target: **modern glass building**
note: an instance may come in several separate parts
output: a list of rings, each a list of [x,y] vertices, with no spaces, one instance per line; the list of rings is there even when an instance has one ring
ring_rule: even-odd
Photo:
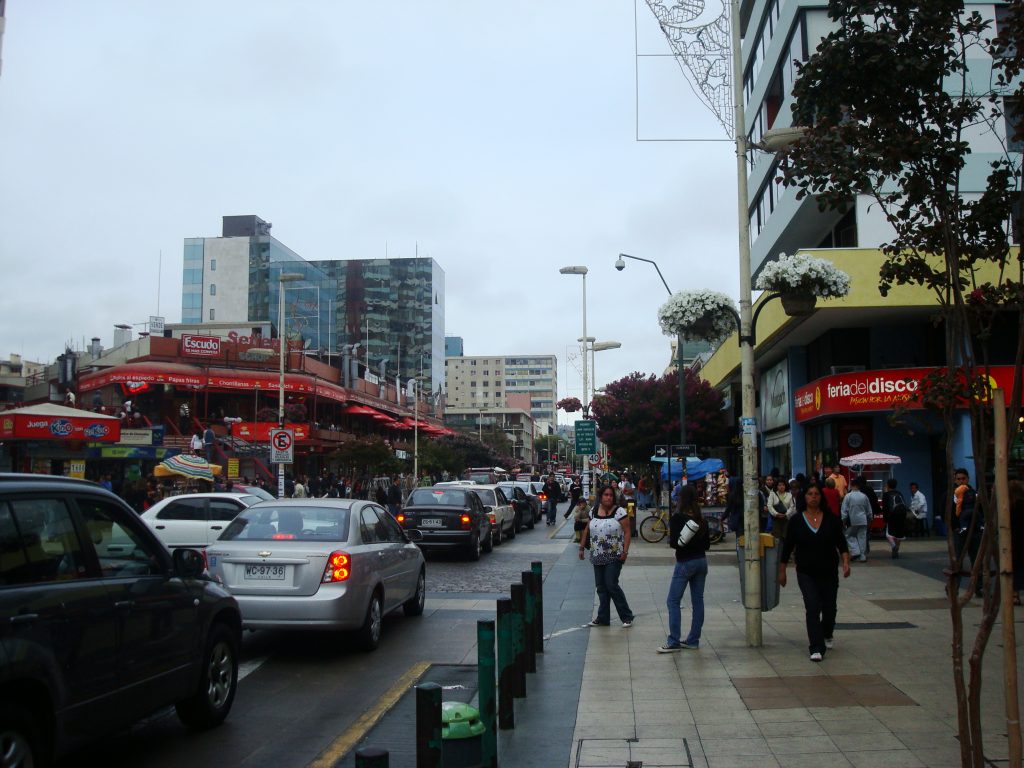
[[[302,276],[284,283],[285,320],[283,334],[320,358],[336,365],[346,356],[360,362],[359,370],[403,382],[422,375],[423,388],[436,393],[444,389],[444,272],[432,258],[307,261],[269,234],[270,224],[255,216],[228,216],[223,218],[223,232],[220,238],[195,238],[185,239],[182,298],[182,323],[236,322],[270,323],[277,333],[281,297],[281,274]]]

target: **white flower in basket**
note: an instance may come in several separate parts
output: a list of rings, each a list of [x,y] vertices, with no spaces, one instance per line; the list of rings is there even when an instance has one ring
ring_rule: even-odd
[[[778,259],[765,265],[756,282],[756,289],[776,292],[786,295],[800,294],[820,298],[846,297],[850,289],[850,276],[827,260],[808,256],[781,254]]]
[[[706,290],[691,290],[674,293],[668,301],[659,308],[658,315],[659,323],[664,333],[669,336],[682,336],[684,340],[701,340],[713,342],[723,339],[737,330],[737,311],[732,299],[722,293]]]

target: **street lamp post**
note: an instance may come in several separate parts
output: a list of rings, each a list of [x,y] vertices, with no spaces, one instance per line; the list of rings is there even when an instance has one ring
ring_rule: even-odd
[[[679,406],[680,428],[680,445],[687,445],[685,399],[684,339],[682,333],[677,335],[676,357],[679,380]],[[625,258],[649,263],[656,269],[657,273],[670,297],[672,293],[656,262],[652,260],[620,253],[614,267],[620,272],[625,268]],[[669,466],[671,470],[671,456]],[[683,464],[685,468],[685,456]]]
[[[582,279],[582,329],[583,387],[583,408],[584,418],[587,418],[589,410],[588,395],[588,373],[586,340],[587,336],[586,311],[587,307],[586,296],[586,276],[589,269],[585,266],[566,266],[559,269],[560,274],[567,275],[580,275]],[[582,488],[584,498],[589,497],[589,473],[584,469],[582,473]]]
[[[287,273],[281,272],[279,276],[279,294],[278,298],[279,308],[279,316],[278,331],[280,351],[279,356],[279,390],[278,427],[283,429],[285,422],[285,413],[284,409],[285,397],[285,360],[287,353],[287,335],[285,331],[285,283],[302,280],[304,276],[298,273]],[[283,498],[285,493],[285,471],[283,463],[278,463],[278,498]]]
[[[594,342],[592,340],[591,347],[591,403],[596,393],[595,384],[596,386],[596,352],[617,349],[621,347],[621,343],[616,341]]]

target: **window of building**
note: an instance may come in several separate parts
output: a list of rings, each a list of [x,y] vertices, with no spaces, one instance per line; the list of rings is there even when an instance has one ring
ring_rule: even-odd
[[[209,320],[214,322],[215,318],[215,312],[214,308],[210,308],[209,313]]]
[[[1011,152],[1024,152],[1024,110],[1021,103],[1014,99],[1005,99],[1003,113],[1007,150]]]
[[[209,287],[209,294],[212,296],[216,296],[216,284],[211,283]]]
[[[213,258],[210,261],[210,271],[216,271],[216,260],[217,259]]]

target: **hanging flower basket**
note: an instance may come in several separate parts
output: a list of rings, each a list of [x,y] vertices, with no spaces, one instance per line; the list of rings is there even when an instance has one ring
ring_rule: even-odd
[[[785,313],[790,316],[806,316],[814,313],[816,305],[817,297],[813,294],[785,292],[780,297]]]
[[[813,312],[818,298],[830,298],[847,296],[850,288],[850,276],[827,260],[806,256],[781,254],[778,259],[765,265],[756,282],[757,289],[780,293],[784,309],[788,315],[795,316],[807,315]]]
[[[721,293],[705,290],[693,290],[676,293],[658,309],[658,320],[663,332],[669,336],[682,336],[684,340],[716,342],[728,336],[737,330],[737,312],[732,299]]]

